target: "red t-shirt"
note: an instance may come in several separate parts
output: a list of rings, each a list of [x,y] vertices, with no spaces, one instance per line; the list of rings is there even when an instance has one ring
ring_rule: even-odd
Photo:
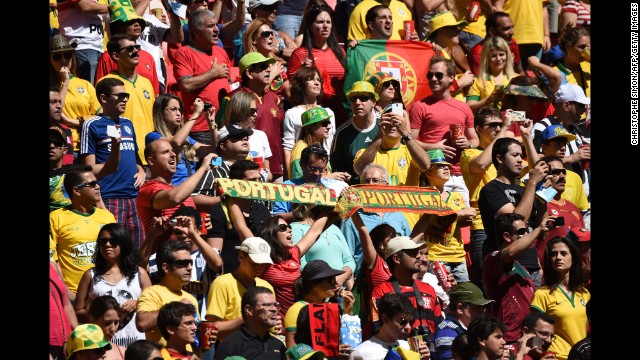
[[[153,221],[153,217],[166,216],[171,217],[176,210],[182,205],[196,207],[192,198],[188,197],[181,203],[171,208],[161,209],[154,209],[152,205],[152,200],[158,191],[169,190],[175,186],[160,182],[156,180],[149,180],[140,188],[136,202],[137,211],[146,233],[151,228]],[[166,231],[160,240],[155,242],[151,252],[156,251],[159,244],[169,238],[171,234],[171,231]]]
[[[185,45],[175,52],[173,62],[174,77],[178,83],[184,78],[196,76],[204,73],[210,70],[213,62],[217,60],[217,64],[226,64],[228,67],[232,66],[227,54],[223,49],[218,46],[213,46],[212,51],[210,55],[196,49],[189,45]],[[190,93],[183,91],[181,93],[185,111],[184,118],[189,119],[192,113],[194,100],[198,97],[212,104],[217,110],[220,109],[219,100],[230,92],[229,82],[229,78],[220,78],[211,82],[199,92],[192,92]],[[209,131],[209,126],[203,113],[197,119],[191,130],[193,132],[198,132]]]
[[[471,50],[472,56],[468,58],[469,65],[474,75],[478,75],[481,58],[481,53],[483,48],[483,44],[485,40],[483,40],[474,46]],[[516,42],[513,38],[509,44],[509,48],[512,54],[514,61],[514,67],[521,62],[518,44]]]
[[[146,78],[150,81],[153,87],[156,98],[160,93],[160,89],[159,82],[156,71],[156,65],[152,55],[144,50],[139,50],[139,62],[136,68],[137,74]],[[95,83],[97,84],[100,79],[117,69],[117,63],[110,57],[106,51],[101,54],[101,55],[98,61],[95,77]]]
[[[579,234],[580,230],[585,228],[581,211],[577,207],[574,203],[565,199],[561,199],[559,202],[553,201],[547,203],[547,211],[549,215],[556,215],[564,217],[564,226],[559,226],[548,231],[543,241],[538,241],[536,246],[541,265],[544,265],[544,255],[546,246],[549,240],[555,237],[565,237],[570,229],[575,233]]]
[[[264,132],[267,136],[272,155],[269,159],[269,166],[274,178],[282,176],[284,172],[283,167],[283,152],[282,143],[283,129],[284,111],[280,96],[275,92],[268,90],[261,97],[256,94],[258,101],[258,111],[255,124],[255,128]],[[242,88],[248,92],[253,92],[248,88]]]
[[[363,317],[362,322],[363,339],[369,339],[373,334],[373,325],[371,317],[370,303],[371,296],[374,288],[380,284],[388,280],[392,275],[386,262],[378,255],[372,268],[370,269],[365,266],[364,275],[363,288],[360,295],[360,316]]]
[[[281,304],[280,315],[282,318],[283,323],[287,311],[294,302],[293,285],[296,279],[301,276],[300,265],[300,250],[297,245],[289,249],[289,253],[291,254],[291,259],[271,265],[267,265],[263,273],[259,277],[272,285],[275,291],[276,300]]]
[[[49,328],[49,339],[50,346],[63,346],[68,337],[71,333],[72,329],[64,307],[67,297],[65,283],[58,275],[50,261],[50,305]]]
[[[413,104],[409,112],[411,129],[419,129],[419,133],[418,140],[428,143],[437,143],[444,139],[444,144],[450,146],[454,147],[450,134],[450,125],[455,124],[463,124],[466,132],[466,128],[474,129],[474,116],[469,106],[465,103],[456,99],[452,98],[448,100],[439,100],[431,96]],[[460,166],[460,159],[461,149],[457,149],[455,157],[448,161],[453,164],[450,174],[457,175],[461,175]]]
[[[414,321],[412,327],[414,328],[420,326],[421,323],[428,326],[431,334],[435,333],[435,328],[443,319],[440,303],[435,292],[434,288],[430,285],[419,280],[414,280],[417,288],[424,302],[423,310],[417,311],[417,303],[413,286],[399,286],[402,294],[408,297],[412,304],[415,310],[413,315]],[[391,281],[385,281],[374,288],[372,295],[372,321],[379,321],[377,305],[381,297],[385,294],[395,292],[394,288]]]

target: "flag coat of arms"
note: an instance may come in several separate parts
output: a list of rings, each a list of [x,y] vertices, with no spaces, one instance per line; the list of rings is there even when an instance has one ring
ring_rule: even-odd
[[[430,60],[436,53],[430,43],[419,41],[391,40],[372,40],[361,40],[355,48],[349,48],[347,52],[347,67],[348,71],[345,77],[344,90],[347,92],[353,82],[366,79],[377,71],[388,73],[399,81],[405,105],[409,108],[412,103],[432,94],[426,77]]]

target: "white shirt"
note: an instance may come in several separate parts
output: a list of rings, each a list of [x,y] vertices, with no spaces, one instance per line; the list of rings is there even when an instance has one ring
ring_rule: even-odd
[[[374,336],[356,347],[350,355],[349,360],[383,360],[385,357],[389,349],[398,346],[410,350],[410,346],[406,340],[400,340],[391,343],[385,342]]]

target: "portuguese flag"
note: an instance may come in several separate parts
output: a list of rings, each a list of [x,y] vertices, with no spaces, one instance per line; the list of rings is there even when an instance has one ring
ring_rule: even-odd
[[[389,73],[400,82],[401,90],[405,104],[408,109],[414,101],[418,101],[431,94],[426,75],[428,71],[429,60],[436,54],[430,43],[419,41],[391,40],[361,40],[356,47],[347,49],[347,67],[348,71],[345,76],[344,91],[347,92],[353,82],[366,79],[377,71]]]

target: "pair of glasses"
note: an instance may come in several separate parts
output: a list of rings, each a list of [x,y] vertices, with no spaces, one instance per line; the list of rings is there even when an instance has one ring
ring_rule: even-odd
[[[323,173],[326,167],[320,167],[306,166],[307,170],[311,172],[311,173],[315,173],[318,172]]]
[[[326,127],[330,126],[331,122],[328,120],[320,122],[320,124],[322,127]]]
[[[113,93],[108,95],[110,96],[114,96],[116,97],[116,101],[120,102],[126,100],[127,100],[130,98],[130,94],[125,92],[121,93]]]
[[[371,96],[367,95],[353,95],[355,96],[350,96],[349,99],[350,102],[354,103],[358,100],[363,103],[364,102],[369,101],[371,98]]]
[[[377,184],[385,184],[388,182],[384,179],[376,178],[364,178],[363,181],[364,184],[372,184],[370,183]]]
[[[440,169],[449,169],[450,167],[449,165],[445,164],[435,164],[431,167],[433,168]]]
[[[545,331],[539,331],[535,330],[536,335],[540,336],[542,338],[548,338],[552,341],[556,338],[556,334]]]
[[[281,304],[278,302],[272,302],[274,303],[269,303],[257,304],[255,305],[263,308],[266,309],[276,308],[274,309],[279,310],[281,309]]]
[[[258,111],[258,108],[250,108],[250,113],[253,117],[253,115],[257,115]]]
[[[260,73],[268,69],[269,68],[269,64],[265,62],[262,63],[254,64],[249,67],[250,72]]]
[[[515,230],[514,234],[516,234],[518,236],[523,236],[525,235],[529,232],[528,228],[524,227],[522,228],[518,228],[520,229]]]
[[[491,123],[486,124],[484,125],[488,128],[495,128],[503,126],[501,122],[493,122]]]
[[[410,323],[412,321],[405,318],[402,318],[397,321],[399,325],[401,325],[403,327]]]
[[[554,176],[560,176],[558,175],[562,174],[566,175],[567,172],[566,169],[553,169],[549,171],[549,175]]]
[[[183,109],[179,107],[169,107],[164,109],[171,112],[177,112],[175,111],[182,113],[183,111]]]
[[[249,137],[250,136],[244,135],[240,135],[236,136],[231,136],[227,139],[234,143],[240,141],[248,141]]]
[[[290,230],[293,228],[288,224],[279,224],[278,227],[278,231],[281,232],[287,232],[285,231]]]
[[[64,141],[58,140],[50,140],[50,145],[51,143],[55,146],[53,147],[61,148],[65,147],[65,145]]]
[[[66,60],[70,60],[73,56],[74,53],[71,51],[67,52],[62,52],[54,53],[52,56],[52,57],[55,61],[59,61],[63,59],[63,58]]]
[[[86,187],[94,188],[98,185],[98,181],[96,180],[93,181],[85,183],[83,183],[76,185],[77,188],[81,188]]]
[[[188,266],[193,264],[193,263],[192,259],[185,259],[181,260],[176,260],[172,262],[173,265],[178,268],[187,268]]]
[[[131,45],[123,47],[119,49],[118,48],[118,52],[123,51],[121,50],[126,50],[129,54],[133,53],[134,49],[138,51],[141,49],[141,45],[137,44],[135,45]]]
[[[119,241],[116,240],[116,239],[108,237],[101,237],[103,238],[98,238],[97,243],[98,246],[100,247],[104,246],[108,243],[111,244],[112,247],[119,245]]]
[[[260,33],[260,37],[264,38],[268,38],[272,36],[273,35],[273,31],[271,30],[266,30],[268,31],[263,31]]]
[[[444,78],[445,74],[441,72],[428,72],[427,75],[427,79],[429,80],[435,76],[435,78],[439,81],[440,81]]]
[[[257,7],[256,6],[256,10],[260,10],[268,12],[271,12],[277,9],[277,6],[275,5],[261,5]]]

